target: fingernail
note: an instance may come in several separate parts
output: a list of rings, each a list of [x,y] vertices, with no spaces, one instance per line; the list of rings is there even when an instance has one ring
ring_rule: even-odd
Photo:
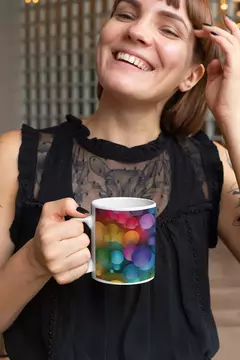
[[[224,15],[231,20],[233,19],[228,15],[228,14]]]
[[[81,213],[84,214],[88,214],[89,212],[85,209],[81,207],[78,207],[76,210]]]
[[[218,34],[214,32],[212,32],[210,33],[214,36],[218,36]]]
[[[203,23],[203,25],[208,26],[210,26],[211,28],[212,24],[204,23]]]

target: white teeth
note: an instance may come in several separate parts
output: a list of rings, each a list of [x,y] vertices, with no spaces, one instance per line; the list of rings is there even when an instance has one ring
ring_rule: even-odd
[[[123,60],[132,64],[140,69],[144,71],[151,71],[151,68],[148,66],[147,66],[145,62],[144,62],[140,59],[134,56],[130,55],[126,53],[120,52],[119,51],[116,55],[116,59],[119,60]]]
[[[135,61],[135,60],[134,56],[130,56],[129,58],[129,62],[133,64]]]
[[[140,60],[139,59],[135,59],[134,64],[136,66],[138,66],[140,64]]]

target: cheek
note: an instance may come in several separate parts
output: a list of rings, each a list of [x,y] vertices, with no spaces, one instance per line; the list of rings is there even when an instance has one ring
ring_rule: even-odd
[[[112,22],[112,19],[109,19],[102,28],[100,32],[99,42],[103,45],[107,45],[112,43],[112,42],[116,36],[116,30]]]
[[[104,64],[104,58],[107,56],[104,56],[106,52],[103,40],[102,36],[100,36],[97,46],[96,51],[96,63],[97,69],[101,69],[101,68]]]
[[[108,46],[111,45],[111,44],[113,40],[111,35],[111,31],[109,31],[109,26],[107,25],[105,25],[102,29],[100,34],[97,46],[96,52],[97,66],[105,65],[104,64],[104,63],[106,60],[108,53],[109,53]]]
[[[186,47],[181,46],[180,42],[179,45],[173,42],[171,43],[168,42],[167,44],[161,47],[161,54],[159,51],[159,55],[162,60],[163,66],[167,68],[174,68],[178,69],[180,68],[184,68],[187,58],[187,53],[188,51]]]

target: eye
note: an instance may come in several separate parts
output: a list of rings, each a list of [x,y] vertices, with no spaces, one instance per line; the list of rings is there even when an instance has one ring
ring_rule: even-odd
[[[179,37],[178,35],[173,29],[169,28],[164,28],[159,30],[161,31],[166,34],[166,35],[175,37]]]
[[[127,13],[119,13],[121,14],[117,14],[116,17],[127,20],[133,20],[134,18],[135,17],[131,14]]]

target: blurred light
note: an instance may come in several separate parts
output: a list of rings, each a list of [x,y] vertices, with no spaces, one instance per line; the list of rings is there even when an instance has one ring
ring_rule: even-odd
[[[223,10],[227,10],[228,8],[228,4],[224,3],[222,4],[221,5],[221,9]]]
[[[240,30],[240,23],[237,24],[237,25],[239,28]]]
[[[33,3],[38,3],[40,1],[38,0],[33,0]]]
[[[240,11],[239,9],[236,13],[237,16],[240,17]]]
[[[25,0],[25,3],[29,4],[30,2],[31,4],[31,0]]]

